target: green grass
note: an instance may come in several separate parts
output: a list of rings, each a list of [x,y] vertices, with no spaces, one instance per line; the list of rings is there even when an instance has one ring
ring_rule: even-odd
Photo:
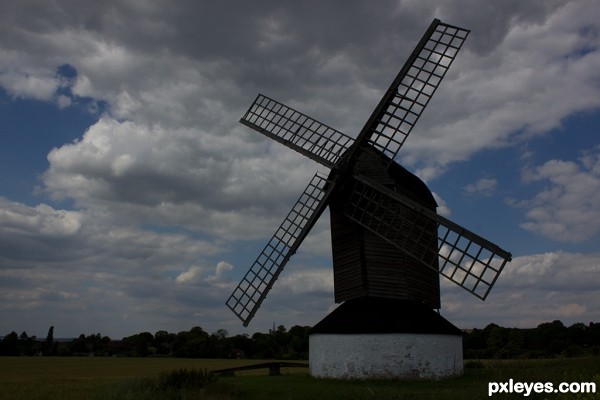
[[[436,399],[471,399],[488,398],[488,382],[500,381],[505,382],[511,378],[515,381],[528,382],[573,382],[596,381],[600,391],[600,358],[583,359],[529,360],[508,360],[467,363],[472,366],[465,369],[465,373],[462,377],[433,381],[368,380],[346,381],[311,378],[305,375],[295,375],[276,377],[233,377],[223,381],[235,382],[241,398],[248,399],[343,399]],[[568,397],[552,394],[531,394],[528,399],[554,399],[577,398],[574,396]],[[500,399],[525,398],[522,394],[507,395],[503,393],[492,397]],[[594,394],[592,398],[599,398],[600,394]]]
[[[217,382],[217,377],[212,373],[197,369],[176,369],[161,373],[158,377],[148,378],[139,378],[110,385],[106,385],[101,389],[92,393],[90,398],[105,400],[121,400],[125,399],[134,400],[190,400],[194,399],[229,400],[235,399],[236,390],[232,386]]]
[[[0,399],[46,399],[50,400],[91,399],[158,399],[211,399],[218,400],[241,399],[405,399],[472,399],[486,398],[488,382],[513,380],[524,382],[582,382],[595,380],[600,390],[600,358],[539,360],[509,360],[468,363],[463,377],[435,381],[364,380],[358,381],[346,381],[310,378],[305,368],[282,368],[282,376],[268,376],[266,370],[241,372],[232,377],[222,377],[206,386],[188,388],[185,384],[163,383],[173,379],[177,382],[186,382],[186,375],[177,374],[177,370],[201,371],[225,368],[256,363],[256,360],[209,360],[162,358],[50,358],[0,357]],[[590,398],[549,394],[527,396],[527,399],[599,398],[599,393]],[[514,398],[524,399],[523,394],[499,394],[491,398],[505,399]],[[165,379],[160,373],[171,371]]]
[[[196,359],[158,358],[127,358],[77,357],[0,357],[0,400],[21,400],[38,399],[51,400],[60,399],[69,400],[93,398],[99,398],[93,394],[99,392],[106,393],[108,388],[124,388],[135,385],[143,378],[157,378],[161,372],[183,368],[207,370],[219,369],[256,363],[256,360],[218,360]],[[261,372],[249,371],[256,374]]]

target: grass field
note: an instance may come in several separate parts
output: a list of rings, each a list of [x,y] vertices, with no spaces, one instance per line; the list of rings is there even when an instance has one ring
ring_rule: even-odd
[[[218,395],[197,391],[185,396],[172,394],[169,398],[186,399],[208,398],[217,399],[423,399],[471,399],[487,397],[488,382],[495,381],[505,382],[511,379],[523,382],[580,382],[595,381],[600,391],[600,358],[581,359],[527,360],[487,361],[467,364],[464,376],[435,382],[378,380],[346,381],[315,379],[308,376],[307,368],[283,368],[281,377],[268,376],[266,370],[238,373],[233,377],[221,377],[217,382],[222,388]],[[180,369],[191,369],[212,370],[256,363],[258,360],[222,360],[155,358],[54,358],[0,357],[0,399],[6,400],[21,399],[117,399],[160,398],[135,393],[165,371]],[[532,395],[526,398],[557,399],[586,398],[600,398],[600,393],[592,396],[581,396],[553,394]],[[500,399],[525,397],[521,394],[512,396],[503,393],[495,396]]]

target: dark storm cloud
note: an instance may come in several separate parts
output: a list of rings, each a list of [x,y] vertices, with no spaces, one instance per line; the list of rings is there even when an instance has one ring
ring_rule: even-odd
[[[556,0],[545,1],[541,0],[528,1],[510,0],[505,0],[493,2],[483,2],[476,0],[460,0],[452,2],[442,2],[437,9],[444,19],[451,20],[454,24],[467,27],[472,30],[473,34],[469,39],[469,48],[479,54],[486,54],[492,51],[505,37],[512,28],[518,25],[542,24],[561,7],[565,5],[564,1]]]

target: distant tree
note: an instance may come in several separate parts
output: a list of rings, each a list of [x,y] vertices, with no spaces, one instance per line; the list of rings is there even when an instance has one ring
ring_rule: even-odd
[[[567,328],[567,333],[570,340],[573,344],[580,346],[587,346],[585,347],[593,346],[594,342],[592,326],[595,324],[590,324],[590,326],[586,326],[585,324],[581,323],[575,323]]]
[[[233,345],[228,339],[228,332],[224,329],[219,329],[208,338],[207,345],[207,356],[213,358],[229,358],[231,354],[233,349]]]
[[[54,326],[50,326],[50,328],[49,328],[45,342],[48,344],[52,344],[54,341]]]
[[[41,346],[40,342],[37,339],[35,335],[29,337],[26,332],[22,332],[19,338],[18,345],[18,350],[20,355],[33,356],[39,354]]]
[[[504,348],[504,358],[520,358],[524,355],[526,346],[525,343],[525,336],[523,330],[514,328],[509,330],[508,335],[507,342]]]
[[[288,332],[290,339],[288,345],[291,352],[293,358],[301,359],[305,359],[308,357],[309,345],[309,333],[311,328],[308,326],[300,326],[296,325],[291,328]]]
[[[13,331],[5,336],[0,344],[0,354],[4,356],[15,356],[19,355],[19,336]]]
[[[228,331],[225,329],[219,329],[212,335],[214,335],[222,339],[224,339],[228,337],[229,335]]]
[[[171,354],[173,350],[173,346],[175,341],[176,335],[172,333],[168,333],[167,331],[162,330],[156,332],[154,336],[153,345],[156,349],[156,354],[166,355]]]
[[[85,353],[89,353],[89,349],[87,347],[86,338],[84,334],[80,334],[80,336],[72,341],[70,344],[69,349],[70,347],[70,352],[75,355],[82,355]]]
[[[28,336],[25,331],[18,335],[13,331],[0,340],[0,355],[9,356],[23,355],[28,356],[42,354],[46,355],[77,356],[85,355],[106,356],[114,354],[133,356],[144,356],[156,354],[184,357],[291,359],[304,359],[308,357],[309,333],[311,328],[307,326],[294,326],[288,331],[282,324],[264,333],[256,332],[251,337],[247,334],[240,334],[230,337],[226,329],[220,329],[211,334],[198,326],[175,334],[162,330],[153,335],[147,331],[124,338],[120,341],[113,341],[107,336],[102,337],[99,333],[87,336],[83,334],[69,343],[59,343],[54,340],[54,327],[50,326],[45,341],[38,341],[35,336]],[[551,322],[541,324],[532,329],[505,328],[492,323],[482,329],[474,329],[463,334],[464,359],[493,358],[533,358],[595,356],[600,356],[600,323],[576,323],[567,328],[559,319]]]
[[[567,334],[567,329],[561,321],[555,319],[555,321],[538,325],[536,331],[539,344],[545,352],[545,357],[554,357],[558,355],[570,345]]]
[[[145,357],[151,354],[156,353],[157,349],[153,345],[154,338],[152,334],[148,332],[143,332],[124,338],[123,339],[123,344],[127,349],[130,355],[140,357]]]
[[[255,348],[255,342],[250,338],[248,334],[239,334],[229,338],[229,342],[231,346],[232,350],[228,358],[251,358],[254,356]]]
[[[275,335],[261,333],[257,332],[252,337],[255,346],[254,351],[253,358],[269,359],[278,358],[281,352],[277,344]]]
[[[484,328],[484,332],[486,335],[486,344],[487,348],[486,353],[486,358],[500,358],[504,357],[503,349],[507,342],[508,336],[507,329],[492,323]]]
[[[197,358],[206,357],[208,353],[208,342],[209,336],[207,332],[200,327],[196,326],[187,332],[183,331],[177,334],[173,345],[173,354],[177,357],[182,357]]]
[[[54,341],[54,326],[50,326],[45,340],[43,344],[42,345],[42,354],[45,356],[49,356],[54,355],[56,354],[55,349],[56,351],[56,347]]]
[[[70,354],[78,356],[85,355],[105,356],[111,354],[112,342],[110,338],[106,336],[102,337],[99,333],[86,336],[82,334],[77,338],[70,342],[66,349],[61,350],[63,354]]]

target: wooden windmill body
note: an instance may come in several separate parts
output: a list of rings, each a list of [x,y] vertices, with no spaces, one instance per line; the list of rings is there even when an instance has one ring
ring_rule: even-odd
[[[435,265],[429,269],[410,257],[400,249],[354,221],[345,214],[346,200],[350,195],[342,189],[333,196],[329,205],[331,226],[335,301],[337,303],[365,296],[417,301],[435,309],[440,309],[439,274]],[[361,153],[355,169],[362,175],[408,197],[435,213],[437,205],[433,196],[427,187],[419,178],[396,163],[392,164],[378,152],[368,149]],[[431,224],[429,235],[437,237],[435,224]],[[432,253],[438,250],[433,248]]]
[[[417,177],[395,162],[395,157],[437,88],[470,31],[443,23],[436,19],[432,23],[355,139],[263,95],[258,96],[240,122],[331,169],[330,175],[315,174],[304,191],[227,301],[227,305],[247,326],[285,266],[326,208],[330,208],[335,301],[343,304],[314,326],[310,341],[310,369],[313,376],[341,378],[407,377],[438,378],[462,373],[462,340],[460,331],[434,311],[440,309],[440,274],[481,299],[485,299],[511,255],[494,244],[436,213],[436,202],[426,185]]]

